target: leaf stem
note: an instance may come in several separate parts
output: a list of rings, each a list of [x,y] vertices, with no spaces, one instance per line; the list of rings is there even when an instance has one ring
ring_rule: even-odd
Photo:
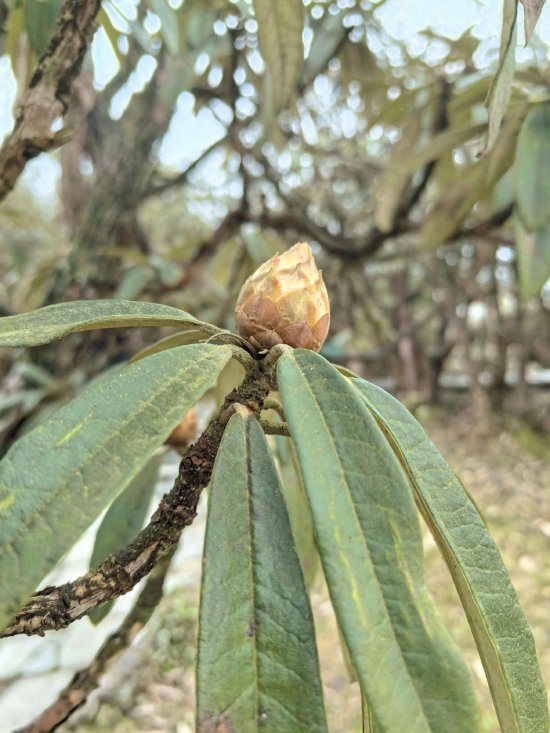
[[[262,428],[266,434],[271,435],[279,435],[283,436],[290,437],[290,434],[288,426],[286,422],[276,422],[265,419],[260,419],[259,421]]]
[[[242,348],[238,346],[232,345],[232,357],[243,366],[247,374],[251,374],[258,370],[257,361],[246,351]]]

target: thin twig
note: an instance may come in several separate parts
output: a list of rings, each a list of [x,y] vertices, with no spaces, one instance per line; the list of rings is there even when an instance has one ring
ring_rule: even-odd
[[[283,408],[280,400],[274,397],[268,397],[264,402],[263,410],[273,410],[277,412],[283,421],[285,420]]]
[[[195,276],[197,272],[200,272],[203,264],[216,250],[219,245],[224,243],[238,231],[241,225],[249,220],[248,212],[239,207],[227,213],[216,229],[212,232],[210,236],[200,244],[192,257],[186,264],[185,272],[184,276],[180,282],[180,287],[187,285]]]
[[[286,422],[276,422],[261,418],[259,421],[262,428],[266,434],[271,435],[278,435],[283,436],[290,437],[290,434],[288,426]]]
[[[269,375],[257,368],[247,374],[241,385],[227,396],[220,410],[194,445],[190,446],[183,456],[173,488],[164,497],[149,523],[125,549],[107,558],[104,562],[76,580],[57,587],[47,587],[33,595],[4,630],[0,634],[0,638],[19,634],[43,635],[46,630],[63,628],[89,613],[99,605],[128,592],[178,543],[182,530],[194,521],[198,501],[203,488],[208,484],[224,430],[238,403],[257,416],[269,391]]]
[[[53,121],[65,114],[69,104],[72,82],[79,72],[87,49],[96,28],[95,20],[102,0],[64,0],[51,41],[38,63],[18,112],[14,129],[0,150],[0,201],[12,189],[28,161],[42,152],[52,149],[59,139],[59,134],[52,130]]]
[[[197,166],[201,163],[219,146],[225,142],[225,136],[213,142],[210,146],[209,146],[192,162],[188,165],[186,169],[174,177],[153,185],[146,189],[142,196],[142,200],[159,195],[168,190],[174,187],[183,185],[187,182],[188,177]]]

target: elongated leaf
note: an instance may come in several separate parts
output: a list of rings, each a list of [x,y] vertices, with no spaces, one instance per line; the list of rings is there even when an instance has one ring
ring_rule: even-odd
[[[103,30],[109,41],[113,51],[119,62],[122,56],[118,45],[118,41],[120,34],[118,30],[114,26],[109,16],[104,7],[101,7],[98,13],[97,18],[98,24]]]
[[[414,171],[403,165],[403,161],[411,158],[418,144],[422,126],[422,111],[413,110],[400,138],[394,146],[381,179],[376,195],[376,205],[374,221],[380,231],[387,233],[393,228],[402,197],[409,183]]]
[[[539,294],[543,286],[550,277],[550,222],[543,228],[530,232],[525,229],[518,217],[514,217],[515,242],[517,255],[518,268],[519,291],[522,298],[526,300]]]
[[[336,56],[339,50],[348,38],[349,31],[343,24],[343,18],[345,14],[345,8],[337,12],[325,14],[321,20],[313,26],[313,37],[304,66],[304,74],[303,83],[307,84],[313,81],[316,76],[325,71],[331,59]]]
[[[266,65],[266,74],[273,116],[277,115],[288,103],[295,91],[303,67],[303,42],[302,37],[304,8],[301,0],[253,0],[254,12],[257,20],[260,49]]]
[[[165,351],[106,375],[14,444],[0,464],[0,627],[104,508],[142,468],[152,454],[165,440],[185,413],[215,381],[219,373],[231,356],[230,348],[199,344]]]
[[[19,40],[24,27],[25,15],[23,7],[14,7],[9,13],[5,28],[6,32],[4,51],[9,57],[14,75],[17,75],[17,61],[19,49]]]
[[[525,44],[527,45],[531,38],[544,6],[546,0],[520,0],[524,7]]]
[[[282,733],[317,733],[327,731],[311,612],[275,467],[263,433],[256,420],[235,415],[231,418],[216,459],[211,486],[203,565],[197,671],[197,732],[204,733],[219,731]]]
[[[413,173],[421,167],[439,159],[447,153],[457,147],[469,141],[474,139],[486,129],[486,125],[482,124],[467,124],[462,126],[449,129],[442,132],[432,138],[424,148],[410,157],[404,160],[395,159],[395,164],[406,173]]]
[[[208,338],[202,331],[190,329],[172,334],[163,338],[149,346],[145,347],[134,355],[129,362],[132,363],[138,361],[150,355],[174,348],[180,346],[199,342]]]
[[[438,617],[424,583],[422,545],[416,509],[406,477],[383,434],[355,388],[325,360],[315,353],[297,349],[280,357],[277,368],[279,388],[286,418],[296,447],[312,513],[317,543],[332,602],[362,689],[382,732],[388,733],[453,732],[472,733],[478,730],[477,710],[470,679],[464,663]]]
[[[76,301],[57,304],[19,315],[5,317],[0,319],[0,346],[18,346],[29,347],[48,343],[75,331],[132,326],[185,326],[211,335],[220,331],[216,327],[199,321],[189,314],[176,308],[159,304],[118,300],[97,300],[95,301]]]
[[[24,4],[25,16],[25,26],[30,43],[37,56],[41,56],[46,49],[52,33],[62,0],[27,0]]]
[[[549,723],[545,689],[538,666],[533,639],[499,552],[474,504],[459,481],[415,419],[399,402],[381,389],[362,380],[353,381],[383,429],[406,470],[412,483],[418,504],[443,554],[454,580],[471,627],[488,679],[503,733],[541,733],[548,730]]]
[[[497,141],[492,150],[468,168],[456,172],[451,185],[441,186],[440,198],[422,222],[420,233],[422,245],[426,248],[432,248],[444,242],[456,233],[476,202],[488,196],[498,181],[513,164],[517,139],[521,125],[527,113],[527,103],[517,105],[507,117]]]
[[[143,526],[151,500],[163,457],[159,454],[154,454],[141,471],[115,499],[109,508],[97,532],[89,567],[94,567],[105,560],[109,555],[123,549],[136,536]],[[97,624],[106,617],[113,605],[113,600],[94,608],[88,617],[92,623]]]
[[[282,481],[283,493],[288,512],[296,550],[300,560],[304,577],[306,588],[310,589],[319,569],[319,556],[315,545],[311,513],[307,499],[294,446],[288,438],[280,436],[275,436],[279,461],[279,471]]]
[[[147,284],[153,280],[156,276],[155,270],[149,265],[145,265],[131,268],[123,274],[113,295],[115,299],[132,300],[138,297],[145,288]]]
[[[515,54],[517,39],[517,10],[518,0],[503,0],[503,16],[501,34],[500,54],[497,69],[489,90],[486,103],[489,115],[489,124],[486,151],[490,150],[496,142],[502,121],[510,100],[515,69]]]
[[[167,0],[150,0],[151,5],[161,22],[161,30],[164,41],[170,54],[177,55],[179,48],[179,35],[178,18],[176,13],[169,4]]]
[[[234,360],[228,363],[219,375],[214,391],[214,397],[216,408],[220,408],[228,394],[234,389],[243,381],[245,374],[245,368],[238,362]]]
[[[550,103],[538,105],[529,111],[524,121],[519,134],[516,152],[515,171],[517,210],[522,223],[527,230],[531,231],[541,228],[550,223]]]

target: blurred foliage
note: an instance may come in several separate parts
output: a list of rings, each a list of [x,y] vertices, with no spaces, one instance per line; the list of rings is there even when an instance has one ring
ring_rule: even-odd
[[[391,380],[397,388],[436,402],[442,380],[468,383],[480,405],[501,406],[505,383],[513,383],[526,411],[525,384],[533,366],[550,367],[548,221],[533,225],[528,210],[547,210],[548,104],[548,50],[533,33],[530,59],[504,75],[502,54],[498,65],[471,29],[455,39],[438,35],[427,26],[415,33],[387,28],[379,3],[355,0],[266,3],[259,0],[184,0],[109,0],[103,3],[95,45],[75,86],[71,109],[63,122],[73,139],[49,158],[49,170],[61,172],[56,191],[39,196],[31,171],[0,207],[0,309],[9,314],[68,299],[103,297],[150,300],[173,304],[224,327],[233,327],[232,308],[242,282],[261,261],[301,239],[310,241],[323,268],[332,303],[332,332],[325,353],[359,372]],[[130,337],[114,333],[72,337],[54,350],[40,347],[28,355],[0,355],[0,375],[24,394],[35,387],[19,366],[30,361],[76,390],[81,381],[67,374],[91,375],[152,342],[156,334],[144,333]],[[0,51],[9,56],[19,98],[47,41],[59,3],[6,0],[0,4]],[[29,412],[51,398],[35,396],[0,408],[9,437]],[[516,3],[506,3],[502,46],[513,58],[510,23]],[[542,4],[528,2],[529,34]],[[486,98],[493,125],[488,146]],[[523,145],[514,164],[518,135]],[[196,137],[184,140],[181,129]]]

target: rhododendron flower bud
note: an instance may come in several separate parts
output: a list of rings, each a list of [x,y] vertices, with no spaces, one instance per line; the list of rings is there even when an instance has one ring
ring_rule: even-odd
[[[197,416],[195,411],[192,407],[184,416],[166,441],[167,444],[177,447],[184,447],[190,443],[195,439],[197,431]]]
[[[281,255],[276,255],[259,267],[245,282],[238,297],[235,314],[238,333],[260,349],[268,349],[277,344],[284,343],[294,347],[319,351],[327,336],[330,319],[330,309],[327,291],[320,272],[316,267],[310,246],[306,243],[298,243]]]

